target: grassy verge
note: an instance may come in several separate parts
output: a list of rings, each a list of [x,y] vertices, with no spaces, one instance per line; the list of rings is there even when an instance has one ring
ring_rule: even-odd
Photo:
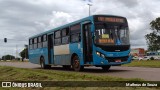
[[[127,79],[115,77],[101,75],[101,76],[81,73],[79,72],[68,72],[52,70],[48,70],[34,69],[25,69],[10,67],[4,66],[0,66],[0,81],[144,81],[141,79],[136,78],[132,79]],[[47,87],[43,88],[0,88],[0,90],[34,90],[32,89],[41,90],[61,90],[59,89],[66,90],[99,90],[150,90],[151,88],[143,87],[145,88],[139,87],[73,87],[75,88],[69,87]],[[159,88],[153,88],[151,89],[154,90],[159,90]]]
[[[141,61],[137,60],[132,61],[131,63],[123,65],[124,66],[138,67],[147,67],[160,68],[160,60],[139,60]]]
[[[28,80],[32,80],[36,81],[43,80],[41,81],[45,80],[49,80],[53,81],[51,80],[57,81],[62,80],[60,81],[68,80],[66,81],[70,80],[73,81],[77,80],[75,81],[93,80],[96,81],[94,80],[105,81],[128,81],[128,80],[132,81],[143,80],[141,79],[136,78],[132,79],[127,79],[115,77],[100,75],[98,75],[100,76],[91,74],[76,72],[69,72],[71,71],[67,72],[54,70],[50,70],[36,69],[29,69],[19,68],[3,66],[0,66],[0,71],[1,77],[0,75],[0,80],[26,80],[24,81]]]

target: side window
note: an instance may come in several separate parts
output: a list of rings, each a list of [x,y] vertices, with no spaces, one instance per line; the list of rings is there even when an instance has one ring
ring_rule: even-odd
[[[61,31],[56,31],[55,34],[55,38],[60,38],[61,36]]]
[[[34,38],[34,49],[38,48],[37,47],[37,38]]]
[[[29,42],[29,49],[33,49],[33,39],[30,39]]]
[[[43,35],[43,42],[46,41],[47,41],[47,35]]]
[[[69,36],[64,36],[66,37],[62,37],[62,44],[68,44],[69,42]]]
[[[66,28],[62,30],[62,44],[68,44],[69,42],[69,28]]]
[[[76,33],[80,33],[81,24],[80,26],[80,24],[76,24],[76,25],[71,26],[70,29],[71,34]]]
[[[34,38],[34,44],[38,43],[37,42],[37,38]]]
[[[41,36],[39,37],[38,38],[38,39],[39,44],[42,40]]]
[[[42,38],[43,43],[43,47],[47,47],[47,35],[43,35]]]
[[[81,37],[80,38],[80,33],[76,34],[72,34],[71,37],[71,41],[72,43],[77,42],[79,42]]]
[[[59,30],[60,31],[56,31],[54,34],[55,38],[54,39],[54,45],[60,45],[61,43],[61,31]]]
[[[62,37],[70,35],[69,34],[69,28],[66,28],[62,30]]]
[[[38,38],[38,48],[42,48],[42,37],[40,35]]]
[[[55,41],[55,45],[60,45],[61,43],[61,38],[58,38],[53,41]]]
[[[29,41],[29,45],[32,45],[33,43],[31,38]]]
[[[72,38],[70,38],[72,43],[77,42],[79,42],[81,38],[80,36],[81,36],[80,32],[81,28],[81,25],[80,24],[76,24],[76,25],[70,27],[71,37]]]

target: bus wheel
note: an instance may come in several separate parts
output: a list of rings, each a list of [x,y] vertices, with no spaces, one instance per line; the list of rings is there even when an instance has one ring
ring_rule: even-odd
[[[80,65],[80,61],[77,55],[75,55],[72,60],[72,68],[76,71],[80,71],[84,69],[84,68],[85,67]]]
[[[40,63],[42,69],[47,69],[51,68],[51,65],[45,65],[45,59],[42,57],[41,56]]]
[[[107,66],[102,66],[102,70],[104,71],[108,71],[109,70],[111,66],[109,65]]]

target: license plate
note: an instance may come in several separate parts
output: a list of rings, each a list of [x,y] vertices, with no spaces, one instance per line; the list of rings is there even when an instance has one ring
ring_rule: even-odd
[[[119,59],[117,60],[114,61],[116,62],[121,62],[121,60]]]

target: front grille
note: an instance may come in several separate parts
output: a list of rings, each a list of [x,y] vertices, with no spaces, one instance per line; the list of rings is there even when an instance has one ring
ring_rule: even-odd
[[[114,46],[110,45],[111,46],[107,45],[109,46],[100,45],[96,45],[96,46],[101,48],[102,50],[110,52],[117,52],[126,51],[130,49],[130,45],[112,45]]]
[[[107,62],[116,62],[116,60],[121,60],[121,62],[123,62],[127,61],[129,57],[127,56],[123,57],[107,57],[105,58],[109,61]]]

